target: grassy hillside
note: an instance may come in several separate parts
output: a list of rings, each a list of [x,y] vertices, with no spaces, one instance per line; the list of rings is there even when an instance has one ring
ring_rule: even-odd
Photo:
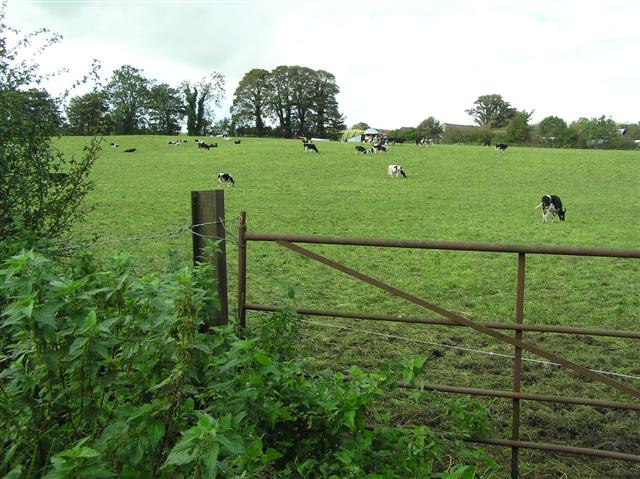
[[[510,148],[503,154],[477,146],[392,147],[387,155],[355,156],[353,144],[318,142],[319,154],[305,153],[299,140],[243,139],[239,146],[216,138],[219,148],[208,151],[198,150],[192,140],[178,147],[166,145],[170,137],[109,137],[92,174],[97,186],[89,201],[97,209],[77,230],[78,240],[96,233],[102,241],[167,232],[190,223],[190,191],[216,188],[216,173],[223,171],[233,174],[237,187],[226,189],[227,218],[232,225],[241,210],[247,211],[249,230],[358,236],[503,243],[619,247],[639,247],[640,232],[640,156],[637,152]],[[512,360],[445,347],[449,346],[511,354],[511,349],[475,332],[454,328],[373,323],[344,320],[307,318],[311,321],[303,348],[314,366],[340,368],[355,364],[371,369],[384,360],[412,353],[428,356],[429,382],[510,390]],[[315,251],[471,319],[486,321],[514,321],[516,255],[324,246],[312,246]],[[525,322],[534,323],[637,330],[640,318],[640,266],[637,261],[600,258],[532,256],[527,257]],[[425,311],[271,244],[251,243],[248,250],[248,301],[258,303],[282,303],[293,288],[299,306],[392,314],[434,316]],[[542,441],[636,453],[640,438],[637,414],[524,402],[522,440]],[[592,368],[640,376],[640,349],[635,341],[529,333],[524,339]],[[522,451],[524,477],[639,477],[640,468],[626,463]],[[629,401],[621,393],[550,365],[524,364],[523,391]],[[141,269],[152,269],[174,250],[180,260],[189,261],[192,239],[185,233],[156,240],[130,241],[95,248],[100,254],[128,249],[142,260]],[[537,205],[546,193],[560,195],[567,209],[567,222],[543,224]],[[508,437],[510,402],[501,400],[494,403],[497,436]],[[411,410],[390,400],[388,407],[401,418],[429,418],[423,411]],[[235,244],[228,244],[231,306],[235,304]],[[68,154],[79,153],[86,138],[62,138],[58,147]],[[387,177],[388,164],[402,164],[408,176],[406,180]],[[352,329],[393,335],[423,342],[412,342],[359,332]],[[506,466],[509,450],[495,450]],[[112,140],[122,145],[117,150],[107,146]],[[130,146],[138,150],[131,155],[121,151]],[[625,379],[638,388],[638,379]]]

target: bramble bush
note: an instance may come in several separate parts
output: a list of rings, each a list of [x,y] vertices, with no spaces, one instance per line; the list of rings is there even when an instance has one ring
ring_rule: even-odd
[[[296,358],[295,344],[299,333],[299,319],[290,313],[276,314],[249,331],[237,332],[232,324],[199,332],[207,310],[218,305],[206,266],[172,267],[166,273],[136,276],[129,254],[114,255],[103,268],[84,252],[62,262],[34,250],[22,250],[6,258],[0,268],[0,477],[61,479],[94,478],[409,478],[472,478],[489,476],[495,465],[482,449],[468,450],[462,441],[438,434],[426,426],[396,427],[388,413],[375,412],[374,405],[396,388],[399,380],[411,383],[424,367],[424,358],[407,359],[380,372],[366,373],[354,368],[344,373],[305,374],[304,364]],[[447,413],[457,437],[481,433],[489,427],[485,413],[467,399],[436,405]],[[428,402],[429,394],[421,394],[419,400]]]

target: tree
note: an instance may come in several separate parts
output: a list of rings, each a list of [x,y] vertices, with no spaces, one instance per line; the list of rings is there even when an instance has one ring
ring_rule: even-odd
[[[619,135],[617,126],[614,120],[603,115],[599,118],[590,118],[592,119],[581,118],[569,127],[577,133],[579,147],[585,147],[604,146],[610,143],[616,143]]]
[[[406,141],[414,141],[416,138],[416,128],[410,127],[401,127],[401,128],[394,130],[389,133],[389,137],[396,138]]]
[[[61,134],[60,106],[64,97],[54,98],[44,89],[39,86],[45,78],[34,59],[24,58],[25,53],[35,50],[40,54],[61,38],[44,29],[25,35],[5,24],[6,3],[0,7],[0,240],[24,238],[30,233],[32,238],[45,237],[58,237],[68,230],[75,220],[82,218],[86,211],[80,209],[83,200],[93,187],[87,176],[99,152],[99,141],[95,138],[88,144],[82,157],[67,159],[51,146],[51,137]],[[18,39],[12,44],[10,39]]]
[[[290,71],[288,66],[279,66],[270,72],[269,79],[270,87],[268,101],[269,108],[274,118],[278,120],[279,124],[279,129],[282,136],[290,138],[293,134],[293,94],[290,79]]]
[[[142,70],[128,65],[124,65],[113,71],[111,79],[105,90],[110,106],[110,117],[116,134],[135,134],[145,129],[145,102],[151,81],[142,75]]]
[[[427,138],[433,138],[431,139],[439,138],[443,132],[443,128],[439,121],[432,116],[430,116],[419,124],[416,129],[416,135],[420,137]]]
[[[340,91],[333,74],[323,70],[316,70],[314,74],[311,87],[312,92],[313,110],[310,119],[312,126],[313,135],[322,138],[330,137],[337,138],[340,132],[345,128],[344,117],[339,111],[338,104],[336,96]]]
[[[518,143],[524,143],[530,140],[532,128],[528,123],[528,122],[534,112],[520,111],[515,111],[507,127],[506,140],[511,143],[515,142]]]
[[[196,85],[186,81],[182,83],[182,89],[184,96],[184,105],[187,118],[187,131],[189,135],[202,135],[207,127],[212,124],[213,120],[212,106],[220,106],[225,93],[225,80],[223,74],[214,72],[202,78]]]
[[[269,86],[269,71],[261,69],[252,69],[244,75],[235,91],[233,104],[231,108],[234,124],[241,126],[251,125],[255,127],[256,136],[264,136],[264,120],[268,110],[267,101]]]
[[[564,132],[567,128],[567,123],[563,119],[556,116],[548,116],[541,121],[538,126],[538,133],[540,137],[547,139],[557,139],[561,138]]]
[[[209,132],[215,135],[230,135],[234,134],[234,131],[232,119],[228,117],[224,117],[218,120],[210,127]]]
[[[510,104],[502,99],[501,95],[495,94],[480,96],[474,103],[475,107],[465,111],[473,118],[473,121],[480,126],[485,126],[491,128],[501,128],[507,125],[508,121],[512,118],[516,111]]]
[[[67,124],[68,133],[75,135],[92,135],[98,133],[108,133],[107,120],[107,115],[109,108],[105,92],[94,91],[85,94],[76,96],[72,98],[66,108]]]
[[[151,132],[156,134],[171,135],[179,133],[181,129],[180,124],[184,115],[183,101],[179,90],[171,87],[165,83],[154,85],[148,90],[145,105],[148,117],[148,127]]]

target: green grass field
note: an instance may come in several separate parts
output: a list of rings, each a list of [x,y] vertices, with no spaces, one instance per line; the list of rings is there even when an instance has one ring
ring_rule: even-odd
[[[219,149],[198,150],[192,140],[176,148],[166,144],[173,137],[109,137],[91,175],[97,186],[87,202],[97,208],[76,230],[78,242],[96,233],[103,241],[168,232],[191,222],[190,191],[217,188],[216,173],[223,171],[233,174],[237,187],[225,189],[226,217],[234,235],[239,211],[247,211],[248,230],[368,237],[548,245],[638,248],[640,241],[640,152],[509,148],[503,155],[490,148],[460,145],[418,148],[414,145],[395,146],[385,155],[355,156],[353,143],[317,142],[320,154],[304,153],[300,140],[242,139],[240,146],[217,139]],[[310,321],[301,349],[316,368],[376,367],[380,362],[412,353],[428,356],[427,381],[452,385],[510,390],[512,360],[444,347],[448,345],[511,355],[512,349],[476,332],[453,328],[306,317]],[[516,255],[328,246],[310,246],[315,251],[473,320],[512,322],[515,313]],[[636,260],[528,255],[526,270],[525,323],[637,330],[640,319],[640,266]],[[282,305],[293,288],[299,307],[434,317],[430,313],[272,244],[250,243],[248,249],[248,302]],[[640,425],[637,413],[583,407],[523,402],[521,439],[639,453]],[[636,341],[592,337],[526,333],[524,339],[592,368],[640,377],[640,350]],[[627,463],[523,450],[521,477],[542,478],[640,477],[640,465]],[[522,389],[527,392],[632,401],[622,393],[553,366],[525,362]],[[191,240],[187,232],[155,240],[129,241],[94,247],[98,254],[129,250],[139,259],[141,270],[152,270],[168,260],[170,250],[181,260],[190,261]],[[537,205],[546,193],[560,195],[567,210],[567,222],[543,224]],[[495,437],[510,437],[510,400],[497,400],[490,405],[495,417]],[[402,420],[426,418],[429,414],[391,399],[387,406]],[[236,247],[231,240],[227,245],[231,311],[235,304]],[[86,138],[66,137],[57,145],[65,154],[80,154]],[[408,176],[407,180],[387,177],[388,164],[402,164]],[[509,449],[494,449],[495,454],[507,471]],[[419,343],[358,332],[352,329],[388,334],[424,342]],[[639,389],[640,379],[623,379]],[[122,145],[117,150],[107,146],[112,140]],[[138,150],[131,155],[121,151],[130,146]],[[249,322],[259,320],[260,314],[250,314]]]

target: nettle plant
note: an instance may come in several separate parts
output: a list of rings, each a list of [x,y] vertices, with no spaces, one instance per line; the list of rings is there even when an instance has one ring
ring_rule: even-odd
[[[294,351],[300,323],[294,314],[275,314],[253,330],[240,333],[231,325],[200,332],[207,310],[218,306],[206,266],[176,268],[165,273],[137,277],[129,254],[114,256],[102,269],[86,253],[59,261],[29,249],[5,259],[0,270],[0,475],[9,478],[267,478],[395,478],[418,477],[461,478],[488,477],[496,466],[483,450],[468,450],[460,440],[448,440],[425,426],[396,427],[390,414],[375,412],[382,399],[397,387],[398,380],[410,382],[422,371],[425,359],[413,358],[377,373],[366,373],[354,368],[345,373],[306,374]],[[485,413],[472,402],[456,401],[443,408],[459,437],[483,432],[488,426]]]

